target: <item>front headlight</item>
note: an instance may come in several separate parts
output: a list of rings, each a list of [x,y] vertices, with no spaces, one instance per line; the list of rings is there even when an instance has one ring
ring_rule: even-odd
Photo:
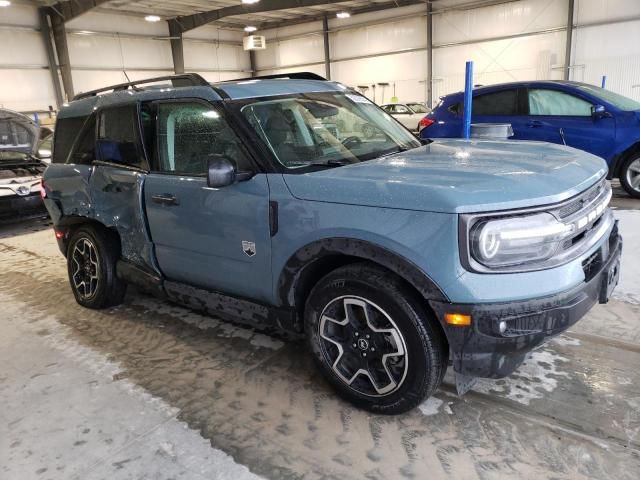
[[[553,215],[547,213],[536,214],[506,218],[481,220],[474,224],[469,233],[470,253],[474,260],[489,268],[506,267],[547,260],[556,254],[560,248],[563,241],[574,233],[576,225],[560,223]]]

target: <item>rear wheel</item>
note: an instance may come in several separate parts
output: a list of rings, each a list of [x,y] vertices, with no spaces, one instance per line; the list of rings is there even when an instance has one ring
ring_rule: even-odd
[[[410,410],[437,389],[447,365],[446,350],[441,334],[431,317],[398,277],[372,264],[358,263],[337,269],[320,280],[309,296],[305,311],[305,326],[311,349],[321,370],[340,395],[360,407],[379,413],[396,414]]]
[[[72,236],[69,242],[67,253],[68,274],[71,287],[77,302],[81,305],[90,308],[98,309],[120,304],[124,297],[126,290],[126,284],[116,276],[116,263],[119,257],[119,248],[117,240],[111,232],[91,226],[82,226]]]
[[[640,154],[635,154],[626,160],[621,167],[620,180],[622,186],[628,194],[635,198],[640,198]]]

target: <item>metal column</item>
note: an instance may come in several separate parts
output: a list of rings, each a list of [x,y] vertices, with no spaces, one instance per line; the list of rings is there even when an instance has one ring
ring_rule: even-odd
[[[48,15],[50,19],[54,42],[56,50],[64,92],[66,96],[66,100],[71,100],[74,96],[74,91],[68,47],[65,24],[65,19],[53,10],[49,10]]]
[[[432,21],[433,15],[432,3],[428,1],[427,6],[427,53],[428,57],[426,85],[427,87],[427,96],[426,100],[430,109],[433,107],[433,31],[433,25]]]
[[[566,41],[564,73],[564,79],[569,81],[571,64],[572,42],[572,38],[574,18],[574,0],[569,0],[568,5],[568,14],[566,34]]]
[[[329,33],[328,24],[328,18],[326,14],[322,20],[323,35],[324,43],[324,56],[325,72],[325,76],[329,81],[331,78],[330,55]]]
[[[177,21],[172,19],[168,21],[169,32],[172,56],[175,74],[179,74],[184,73],[184,67],[183,34],[183,30],[181,26]]]
[[[38,10],[40,29],[45,48],[50,72],[56,100],[56,105],[58,109],[61,107],[64,102],[63,94],[58,71],[58,68],[51,36],[51,32],[47,10],[41,7]]]

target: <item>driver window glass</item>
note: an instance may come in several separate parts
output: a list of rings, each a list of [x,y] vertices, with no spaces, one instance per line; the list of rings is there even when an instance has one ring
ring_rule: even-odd
[[[206,175],[209,159],[215,155],[222,155],[227,157],[235,163],[238,170],[251,170],[250,165],[240,146],[240,142],[219,111],[208,105],[197,103],[181,103],[174,102],[158,104],[156,129],[157,135],[156,171],[185,174],[195,176]]]
[[[395,108],[395,113],[409,113],[409,109],[406,107],[402,105],[396,105]]]
[[[560,91],[541,89],[531,89],[528,91],[529,105],[529,115],[536,115],[563,116],[581,116],[590,117],[592,104],[575,96]]]

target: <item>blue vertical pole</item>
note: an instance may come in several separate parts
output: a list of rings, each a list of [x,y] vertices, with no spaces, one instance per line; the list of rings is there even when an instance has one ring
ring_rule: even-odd
[[[606,77],[607,79],[606,75],[603,75],[602,77],[601,86],[604,90],[606,83]]]
[[[39,118],[39,114],[36,112],[34,112],[34,121],[37,127],[41,126],[40,125]]]
[[[470,139],[471,116],[472,110],[472,99],[473,77],[473,61],[466,61],[465,84],[463,114],[462,138],[466,139]]]

